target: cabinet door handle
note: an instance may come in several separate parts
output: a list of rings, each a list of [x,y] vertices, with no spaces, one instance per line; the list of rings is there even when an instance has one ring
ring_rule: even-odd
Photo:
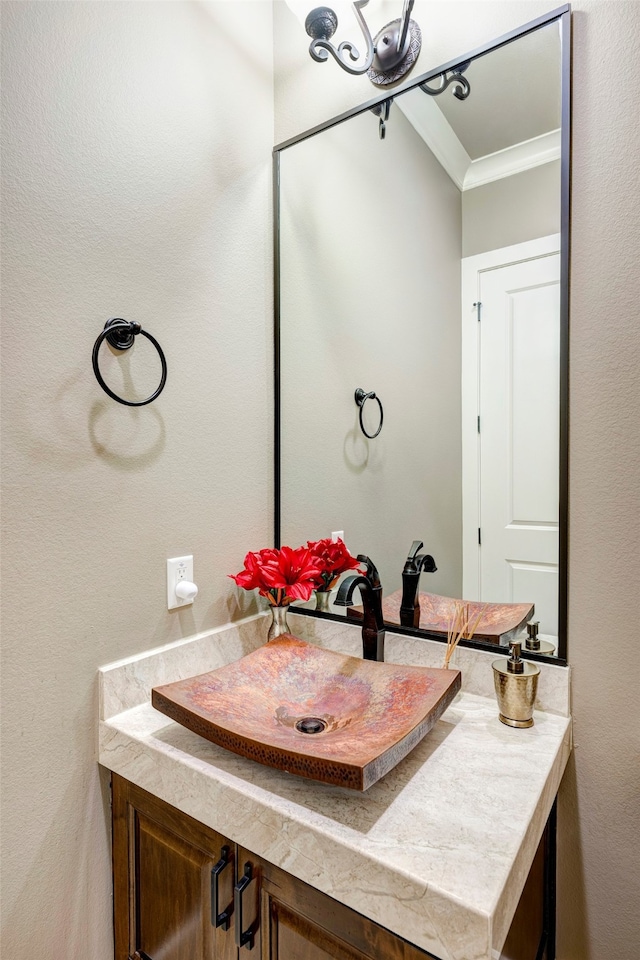
[[[223,870],[228,866],[231,861],[229,857],[230,852],[230,848],[226,845],[222,847],[219,861],[213,867],[211,871],[211,922],[216,928],[222,926],[225,931],[229,929],[230,925],[230,918],[233,911],[233,904],[231,904],[224,910],[219,912],[219,894],[218,879]]]
[[[244,873],[235,886],[234,891],[235,931],[235,941],[238,948],[245,946],[250,950],[254,947],[254,943],[255,932],[257,924],[253,924],[243,931],[243,893],[252,881],[253,876],[251,863],[247,862],[244,867]]]

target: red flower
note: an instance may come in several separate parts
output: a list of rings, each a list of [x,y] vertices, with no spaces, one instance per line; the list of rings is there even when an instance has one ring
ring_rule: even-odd
[[[279,606],[286,605],[295,599],[307,601],[321,580],[321,571],[317,561],[312,555],[309,549],[302,547],[294,549],[284,545],[281,549],[265,549],[247,554],[244,561],[245,569],[237,575],[230,575],[237,585],[248,590],[257,588],[260,594],[267,597],[271,604]]]
[[[359,561],[351,555],[343,541],[339,538],[335,541],[330,538],[326,538],[315,542],[308,541],[307,545],[314,561],[320,569],[322,582],[320,590],[329,591],[342,573],[359,567]]]

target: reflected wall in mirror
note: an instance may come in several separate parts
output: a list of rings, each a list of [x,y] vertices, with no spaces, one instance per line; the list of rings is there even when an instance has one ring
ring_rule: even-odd
[[[526,620],[538,621],[540,637],[566,658],[566,408],[567,352],[569,13],[563,8],[464,58],[470,96],[458,101],[450,88],[436,97],[425,94],[419,84],[438,85],[431,72],[393,98],[383,140],[370,104],[276,148],[278,247],[276,289],[276,543],[294,546],[342,531],[349,550],[372,557],[384,587],[386,622],[446,637],[451,598],[480,603],[476,642],[493,647],[525,631]],[[401,617],[403,573],[414,540],[435,559],[437,570],[419,575],[420,618]],[[360,410],[353,397],[358,388],[375,393],[385,411],[382,429],[373,440],[364,435],[376,433],[381,413],[373,398]]]

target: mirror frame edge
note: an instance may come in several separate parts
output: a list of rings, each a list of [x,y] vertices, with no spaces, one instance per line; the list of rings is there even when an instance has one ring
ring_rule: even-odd
[[[571,5],[567,3],[447,63],[427,72],[396,90],[395,96],[408,91],[471,59],[478,58],[550,23],[558,21],[560,34],[561,132],[561,177],[560,206],[561,228],[560,332],[559,456],[558,631],[558,653],[554,658],[525,651],[521,654],[528,659],[558,666],[568,666],[569,462],[569,329],[570,283],[571,158],[572,52]],[[281,313],[280,264],[280,156],[282,151],[385,102],[389,95],[377,97],[275,145],[272,151],[273,253],[273,296],[274,318],[273,334],[274,416],[274,547],[281,547],[282,504],[281,443],[281,379],[280,326]],[[386,624],[387,629],[397,634],[446,642],[446,638],[394,624]],[[295,612],[302,615],[342,623],[348,622],[342,616],[298,607]],[[492,653],[492,646],[478,641],[462,641],[459,645]]]

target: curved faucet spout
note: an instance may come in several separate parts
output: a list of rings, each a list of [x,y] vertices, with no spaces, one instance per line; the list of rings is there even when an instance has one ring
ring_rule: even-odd
[[[368,579],[362,575],[351,575],[343,580],[340,586],[334,602],[336,605],[345,606],[349,606],[353,605],[353,601],[352,597],[356,587],[361,587],[361,593],[363,589],[371,592],[371,585]]]
[[[382,587],[374,565],[365,557],[358,556],[360,562],[367,562],[367,568],[369,575],[357,574],[349,576],[341,583],[334,604],[340,606],[352,606],[354,589],[359,588],[362,600],[363,612],[362,638],[363,644],[363,659],[384,662],[384,645],[385,633],[382,609]]]

